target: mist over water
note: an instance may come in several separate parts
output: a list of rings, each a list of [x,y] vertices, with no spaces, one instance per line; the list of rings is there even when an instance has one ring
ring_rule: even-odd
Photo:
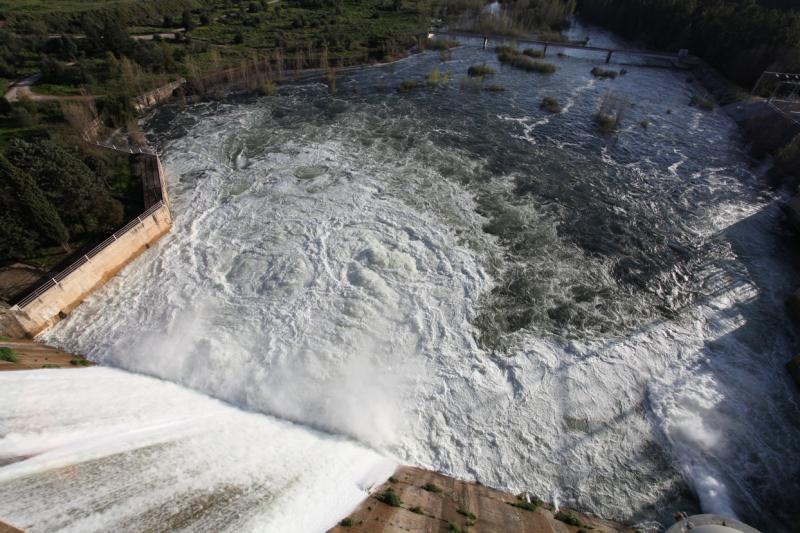
[[[800,476],[794,456],[800,442],[796,394],[782,368],[798,340],[783,313],[782,299],[796,287],[797,265],[774,198],[752,171],[733,123],[720,110],[709,114],[686,105],[695,88],[684,72],[633,65],[618,80],[595,81],[588,72],[604,58],[549,57],[560,69],[549,77],[499,67],[491,52],[465,45],[444,63],[436,52],[341,77],[333,97],[323,85],[285,86],[276,97],[203,104],[159,111],[148,123],[167,170],[175,225],[169,235],[44,336],[47,340],[89,355],[105,364],[159,377],[246,408],[347,437],[391,457],[514,490],[524,489],[614,519],[669,524],[675,510],[697,511],[693,493],[704,511],[734,514],[766,531],[783,531],[795,519]],[[590,118],[606,90],[630,101],[620,132],[603,138]],[[485,61],[499,70],[493,79],[507,89],[499,95],[458,83],[469,65]],[[451,86],[402,94],[394,90],[403,78],[422,78],[433,68],[453,72]],[[544,94],[558,98],[565,112],[552,116],[538,108]]]

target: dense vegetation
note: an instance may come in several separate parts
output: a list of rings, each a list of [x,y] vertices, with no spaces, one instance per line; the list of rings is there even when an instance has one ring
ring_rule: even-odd
[[[578,7],[579,13],[585,19],[605,26],[626,37],[642,41],[650,46],[667,50],[689,49],[693,54],[701,56],[731,79],[749,89],[764,70],[800,71],[800,13],[796,10],[783,10],[765,7],[752,0],[625,0],[582,0]]]
[[[10,143],[4,156],[0,157],[0,257],[12,259],[25,259],[42,247],[59,246],[69,253],[73,243],[95,234],[103,234],[116,229],[124,221],[125,213],[122,203],[115,196],[110,183],[116,179],[107,175],[109,170],[105,161],[92,155],[74,153],[49,140],[26,141],[17,138]]]

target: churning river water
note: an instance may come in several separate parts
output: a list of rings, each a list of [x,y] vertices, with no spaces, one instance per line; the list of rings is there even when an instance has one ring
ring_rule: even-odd
[[[699,88],[686,72],[627,63],[626,74],[613,80],[595,80],[589,72],[603,56],[548,56],[559,68],[549,76],[499,66],[493,53],[472,41],[446,59],[434,52],[340,76],[333,96],[323,84],[284,86],[274,97],[246,98],[159,110],[147,123],[168,172],[174,227],[171,233],[44,336],[47,341],[86,354],[108,367],[71,373],[39,372],[0,375],[5,406],[0,423],[0,516],[36,531],[175,527],[197,530],[319,531],[348,513],[371,484],[388,476],[392,461],[415,463],[498,487],[531,491],[549,500],[633,523],[667,526],[676,510],[734,515],[768,531],[789,531],[798,518],[800,425],[796,392],[782,368],[798,343],[781,302],[798,284],[797,260],[773,193],[753,169],[733,122],[720,110],[708,112],[687,105]],[[607,91],[628,103],[617,133],[601,135],[591,117]],[[450,73],[449,85],[397,92],[402,79],[423,79],[434,68]],[[469,65],[485,62],[498,72],[484,83],[462,81]],[[564,112],[553,116],[538,107],[543,95],[558,98]],[[594,32],[592,45],[612,38]],[[489,84],[503,85],[505,92],[486,91]]]

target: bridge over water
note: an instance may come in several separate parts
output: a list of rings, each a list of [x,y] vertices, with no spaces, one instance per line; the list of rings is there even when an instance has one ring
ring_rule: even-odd
[[[429,37],[441,36],[445,37],[483,39],[483,47],[486,48],[491,41],[500,43],[511,41],[538,46],[542,48],[543,56],[547,53],[548,49],[574,49],[605,54],[605,63],[610,63],[613,55],[620,55],[666,59],[672,61],[674,66],[686,66],[693,61],[694,57],[689,55],[687,51],[671,52],[665,52],[648,50],[613,48],[589,46],[585,43],[570,41],[562,42],[520,38],[495,34],[449,32],[450,31],[436,31],[428,33]]]

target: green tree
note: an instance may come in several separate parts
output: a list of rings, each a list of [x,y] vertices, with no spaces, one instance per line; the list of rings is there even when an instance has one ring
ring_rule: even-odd
[[[115,229],[122,221],[121,208],[117,207],[118,201],[113,198],[102,180],[77,157],[62,147],[48,140],[33,142],[27,142],[21,139],[14,139],[6,150],[6,155],[11,164],[25,171],[33,177],[37,185],[51,204],[55,207],[60,218],[72,233],[94,232]]]
[[[3,232],[5,239],[5,245],[11,247],[11,251],[20,253],[29,247],[34,231],[49,240],[62,246],[66,252],[71,251],[69,245],[69,233],[55,209],[31,175],[18,169],[4,157],[0,155],[0,188],[8,195],[4,202],[13,202],[15,205],[11,212],[17,215],[10,223],[11,229]],[[21,231],[20,235],[16,236],[8,234],[15,231]],[[5,214],[3,218],[11,218]]]

